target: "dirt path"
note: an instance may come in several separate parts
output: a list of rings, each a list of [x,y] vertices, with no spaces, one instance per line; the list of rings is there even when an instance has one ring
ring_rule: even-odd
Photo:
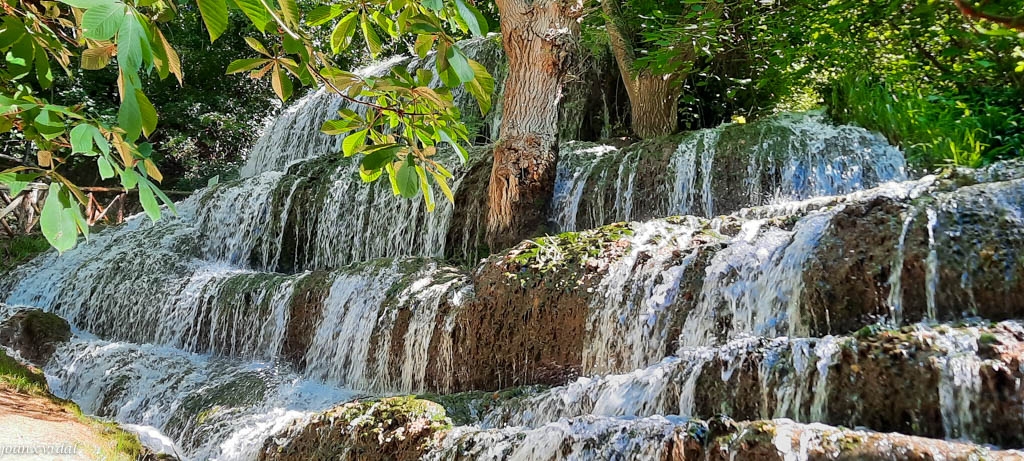
[[[126,454],[118,446],[120,441],[116,430],[97,421],[90,421],[81,417],[69,406],[65,406],[47,397],[21,393],[0,384],[0,461],[115,460],[130,460],[134,457]]]

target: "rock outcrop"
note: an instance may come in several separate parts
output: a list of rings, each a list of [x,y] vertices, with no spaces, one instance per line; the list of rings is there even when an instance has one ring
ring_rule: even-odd
[[[6,346],[15,350],[24,358],[37,365],[44,365],[59,345],[71,339],[71,331],[68,322],[53,313],[44,312],[38,309],[27,309],[18,311],[0,323],[0,345]]]

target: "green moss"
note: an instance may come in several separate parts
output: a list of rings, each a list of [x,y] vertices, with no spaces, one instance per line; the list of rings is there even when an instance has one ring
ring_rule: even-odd
[[[629,241],[624,245],[619,244],[620,240],[634,234],[628,223],[615,223],[594,229],[576,232],[568,232],[527,241],[512,250],[503,258],[507,268],[506,276],[519,282],[524,286],[537,283],[548,275],[555,274],[557,288],[572,288],[583,283],[583,276],[590,270],[587,263],[600,260],[613,261],[625,254],[629,247]]]
[[[979,341],[979,345],[990,345],[998,342],[997,338],[994,334],[987,332],[980,334]]]
[[[213,421],[216,417],[233,409],[249,407],[258,403],[264,399],[268,387],[258,373],[253,372],[242,375],[229,382],[203,389],[186,397],[177,409],[167,425],[172,431],[192,427],[197,427]]]
[[[49,243],[40,235],[34,236],[17,236],[12,239],[0,240],[0,274],[8,272],[17,266],[44,252],[50,248]]]
[[[853,450],[860,446],[864,442],[862,437],[855,434],[845,433],[837,440],[840,450],[844,451],[848,451]]]
[[[509,388],[495,392],[479,391],[471,391],[445,395],[435,394],[422,394],[415,398],[434,402],[444,407],[446,413],[454,425],[467,425],[479,423],[482,416],[495,407],[534,395],[548,388],[545,386],[532,385]]]

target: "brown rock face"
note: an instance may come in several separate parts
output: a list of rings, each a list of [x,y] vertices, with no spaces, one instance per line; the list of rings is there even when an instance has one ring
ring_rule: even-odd
[[[774,415],[852,427],[865,427],[884,432],[891,431],[934,438],[957,437],[1004,447],[1024,447],[1024,436],[1017,428],[1024,424],[1024,375],[1020,366],[1024,332],[1014,324],[1001,324],[975,333],[981,352],[976,356],[965,357],[963,351],[951,350],[943,343],[966,332],[953,329],[916,332],[892,331],[858,339],[852,338],[840,339],[838,352],[823,377],[814,367],[818,357],[810,356],[807,371],[800,373],[765,362],[772,360],[788,361],[793,350],[785,350],[781,359],[775,354],[754,352],[729,362],[715,358],[706,365],[696,385],[695,417],[725,413],[737,419],[752,419]],[[979,387],[972,392],[969,386],[953,386],[952,379],[974,380]],[[944,400],[957,398],[967,403],[963,408]],[[954,379],[958,364],[968,370]],[[781,392],[788,386],[788,395]],[[950,394],[942,395],[944,387]],[[725,381],[727,370],[732,370]]]
[[[71,339],[71,331],[68,322],[54,314],[35,309],[19,311],[0,325],[0,344],[16,349],[26,359],[37,365],[44,365],[60,344]]]
[[[558,276],[544,277],[526,281],[510,276],[519,272],[514,262],[502,263],[493,257],[475,276],[475,297],[457,312],[452,338],[454,354],[453,379],[456,389],[494,389],[525,384],[560,384],[579,374],[584,344],[586,320],[590,302],[584,286],[563,286],[564,279]]]

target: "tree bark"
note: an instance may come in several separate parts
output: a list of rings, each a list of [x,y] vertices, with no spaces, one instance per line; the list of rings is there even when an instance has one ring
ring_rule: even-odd
[[[544,226],[546,212],[553,190],[557,157],[558,109],[575,40],[579,33],[578,19],[582,13],[582,0],[496,0],[500,13],[504,47],[509,63],[509,73],[505,84],[504,111],[489,184],[487,239],[492,252],[506,248],[532,235]]]
[[[646,139],[670,134],[675,131],[678,124],[678,107],[677,103],[680,93],[678,85],[673,84],[678,76],[674,75],[653,75],[649,70],[635,70],[635,47],[631,39],[631,34],[622,23],[619,0],[602,0],[602,8],[606,18],[606,27],[611,47],[630,101],[631,127],[634,133],[641,138]]]

